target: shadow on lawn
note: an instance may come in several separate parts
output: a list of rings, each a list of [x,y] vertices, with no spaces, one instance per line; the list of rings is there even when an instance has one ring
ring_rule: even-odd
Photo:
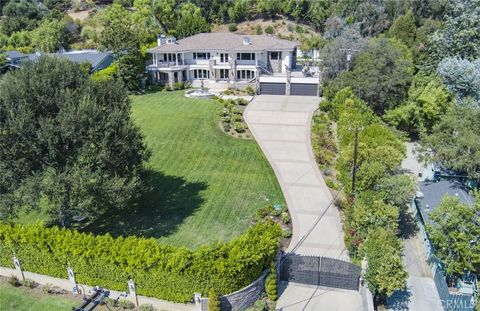
[[[137,203],[124,210],[116,210],[108,212],[95,221],[89,224],[81,230],[100,234],[109,233],[113,236],[121,236],[133,235],[157,238],[169,235],[175,232],[176,228],[189,216],[193,214],[202,204],[204,200],[201,195],[201,192],[207,189],[207,184],[200,182],[190,183],[180,177],[174,176],[167,176],[162,173],[149,170],[145,179],[152,189],[143,195]]]

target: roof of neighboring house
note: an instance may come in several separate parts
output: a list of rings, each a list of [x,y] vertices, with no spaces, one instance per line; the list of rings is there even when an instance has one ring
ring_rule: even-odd
[[[7,59],[12,60],[20,59],[22,58],[26,58],[28,55],[22,53],[14,50],[10,51],[7,51],[6,54]]]
[[[466,204],[474,204],[474,200],[473,196],[469,194],[468,189],[459,181],[451,179],[452,180],[443,180],[436,182],[422,182],[419,186],[419,191],[423,194],[423,198],[417,198],[416,201],[425,222],[429,223],[429,215],[442,201],[446,195],[458,197],[460,202]]]
[[[22,53],[23,57],[19,58],[23,64],[24,61],[33,61],[37,59],[43,55],[52,56],[56,56],[68,59],[73,62],[77,63],[81,63],[86,62],[90,63],[93,70],[94,70],[105,61],[108,57],[113,57],[111,53],[107,52],[100,52],[96,50],[78,50],[80,51],[75,51],[60,53],[45,53],[38,52],[30,54],[23,54]],[[16,51],[9,51],[14,52],[22,54]]]
[[[276,50],[292,49],[298,46],[298,42],[285,40],[273,36],[265,35],[242,35],[230,33],[201,33],[178,40],[174,43],[167,43],[153,48],[149,50],[150,53],[167,52],[181,52],[199,50],[214,50],[237,51],[253,51]],[[250,40],[250,44],[244,44],[244,40],[247,36]]]

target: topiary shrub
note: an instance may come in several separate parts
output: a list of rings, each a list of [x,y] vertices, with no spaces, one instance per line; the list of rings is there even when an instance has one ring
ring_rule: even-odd
[[[220,302],[219,297],[216,291],[212,288],[213,289],[210,289],[209,293],[208,310],[211,311],[220,311]]]
[[[228,29],[230,32],[234,32],[238,30],[237,24],[233,23],[232,23],[228,25]]]
[[[272,301],[276,301],[278,297],[277,296],[277,280],[275,271],[274,267],[271,267],[270,272],[265,284],[265,290],[267,294],[268,299]]]

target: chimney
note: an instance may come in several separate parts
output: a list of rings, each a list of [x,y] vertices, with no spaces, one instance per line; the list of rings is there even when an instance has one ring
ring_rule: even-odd
[[[159,35],[157,38],[157,44],[158,46],[162,46],[162,45],[166,44],[166,39],[165,35],[161,34],[163,35]]]

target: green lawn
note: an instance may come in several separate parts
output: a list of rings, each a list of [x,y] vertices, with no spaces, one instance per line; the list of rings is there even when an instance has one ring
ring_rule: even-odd
[[[147,167],[149,171],[149,178],[154,186],[153,191],[144,197],[138,206],[133,206],[127,214],[112,214],[88,228],[95,232],[127,235],[134,234],[157,238],[162,243],[195,248],[203,244],[219,240],[228,240],[243,232],[248,226],[257,209],[271,203],[284,202],[280,188],[273,172],[257,144],[252,140],[244,140],[228,136],[219,128],[216,102],[209,100],[200,100],[185,98],[182,92],[163,92],[133,97],[133,116],[136,122],[140,126],[152,155]]]
[[[65,298],[52,296],[53,295],[42,294],[29,289],[21,288],[15,288],[7,284],[0,283],[0,311],[43,311],[70,310],[80,302]]]

